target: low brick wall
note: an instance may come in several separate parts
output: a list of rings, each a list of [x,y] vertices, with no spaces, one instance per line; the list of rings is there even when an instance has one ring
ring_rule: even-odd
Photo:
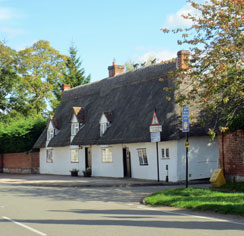
[[[11,173],[26,174],[30,174],[39,173],[39,152],[34,152],[32,153],[15,153],[1,154],[0,159],[1,166],[4,173]]]
[[[219,134],[218,137],[220,167],[223,168],[226,178],[232,181],[244,181],[244,130],[237,130],[237,131],[225,134],[226,135]]]

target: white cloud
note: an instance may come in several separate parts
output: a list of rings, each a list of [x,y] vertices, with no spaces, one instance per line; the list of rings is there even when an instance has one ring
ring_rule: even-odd
[[[13,12],[10,8],[6,8],[0,7],[0,21],[3,21],[12,19],[14,17],[14,13]]]
[[[188,2],[184,7],[179,10],[174,14],[169,15],[167,18],[166,23],[164,27],[169,27],[186,26],[190,26],[192,23],[192,21],[183,18],[182,15],[187,15],[189,12],[192,15],[197,15],[199,14],[196,9],[192,7]]]
[[[162,51],[156,51],[158,52],[152,51],[147,52],[141,56],[137,56],[137,60],[135,60],[141,63],[146,61],[151,60],[155,58],[157,59],[157,62],[164,60],[168,60],[174,58],[176,58],[176,52],[169,51],[165,50],[160,50]]]
[[[5,33],[10,37],[15,37],[17,35],[25,33],[23,32],[25,31],[21,29],[17,29],[5,28],[0,28],[0,32]]]

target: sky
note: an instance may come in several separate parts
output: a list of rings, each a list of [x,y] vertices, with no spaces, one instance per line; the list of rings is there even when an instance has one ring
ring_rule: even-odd
[[[121,1],[109,0],[0,0],[0,40],[4,40],[8,46],[17,50],[21,50],[40,40],[45,40],[49,41],[51,46],[63,54],[68,55],[69,47],[73,44],[78,50],[78,54],[82,62],[82,66],[85,70],[87,76],[90,73],[92,82],[108,77],[108,66],[112,65],[114,58],[118,65],[124,65],[125,62],[132,60],[139,63],[143,62],[149,58],[155,57],[159,60],[167,60],[176,57],[177,50],[186,49],[183,45],[177,45],[177,39],[180,39],[180,35],[166,34],[159,30],[163,27],[179,27],[191,24],[181,17],[181,13],[186,13],[193,10],[185,0],[125,0]]]

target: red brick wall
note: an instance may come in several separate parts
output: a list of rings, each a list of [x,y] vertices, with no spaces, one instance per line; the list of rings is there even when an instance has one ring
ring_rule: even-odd
[[[2,172],[3,166],[3,154],[0,153],[0,174]]]
[[[2,154],[1,153],[3,162],[2,160],[3,165],[2,167],[4,172],[13,173],[37,173],[39,170],[39,152],[35,152],[27,154],[25,153],[14,153]],[[1,164],[1,159],[0,162]]]
[[[244,178],[244,130],[239,130],[234,132],[233,132],[225,134],[226,135],[219,134],[218,137],[219,152],[220,158],[220,167],[224,169],[224,172],[226,176],[243,176]]]

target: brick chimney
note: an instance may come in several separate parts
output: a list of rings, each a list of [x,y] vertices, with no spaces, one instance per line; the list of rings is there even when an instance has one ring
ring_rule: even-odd
[[[62,87],[62,92],[63,92],[70,89],[71,88],[70,84],[63,84]]]
[[[124,66],[120,65],[116,65],[116,63],[114,60],[111,67],[110,65],[108,68],[109,72],[109,77],[113,77],[120,74],[124,73]]]
[[[188,69],[188,65],[190,53],[188,50],[180,50],[182,51],[178,51],[177,55],[176,66],[177,69],[181,69],[185,70]]]

